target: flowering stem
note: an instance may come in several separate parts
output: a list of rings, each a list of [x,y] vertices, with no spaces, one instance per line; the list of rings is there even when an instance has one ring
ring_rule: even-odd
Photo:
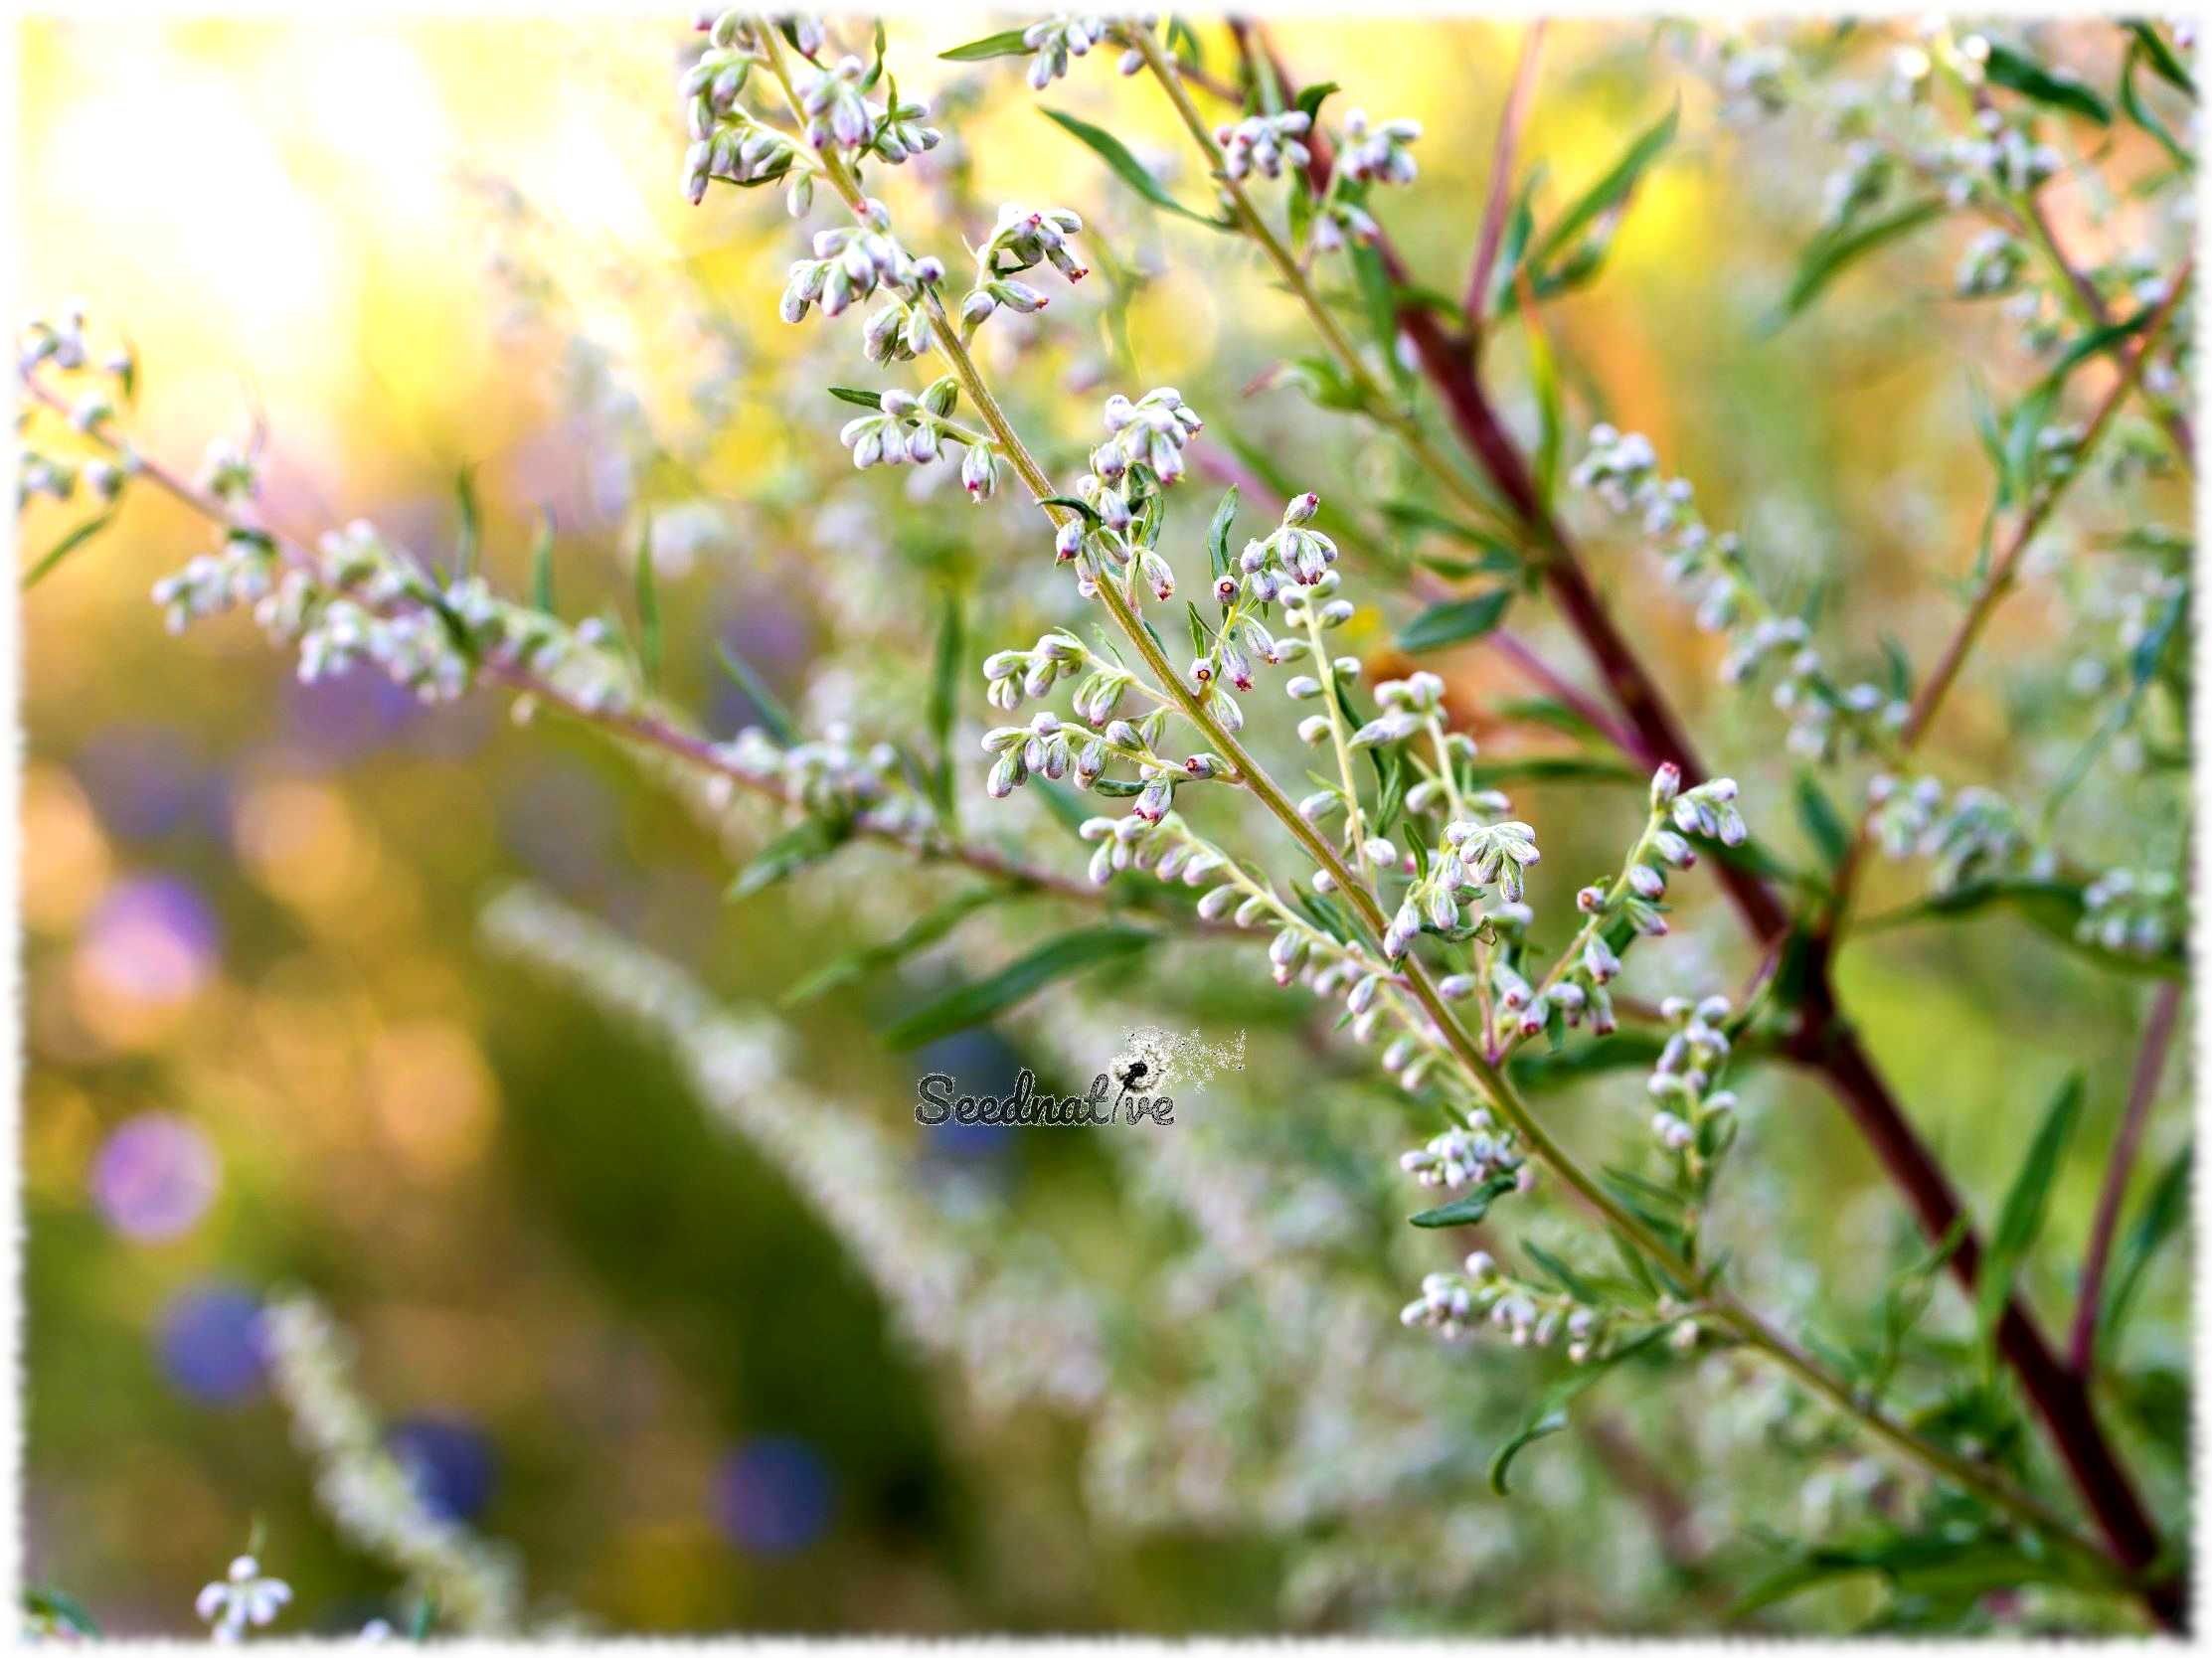
[[[1605,609],[1568,537],[1539,495],[1525,458],[1495,414],[1471,356],[1419,298],[1403,297],[1397,319],[1462,443],[1544,556],[1541,570],[1547,588],[1626,720],[1622,749],[1647,767],[1672,759],[1690,786],[1709,776],[1664,695]],[[1949,1237],[1962,1211],[1947,1175],[1912,1125],[1837,1004],[1824,950],[1811,951],[1791,1055],[1822,1078],[1910,1204],[1931,1243]],[[1998,1324],[1997,1341],[2118,1559],[2132,1572],[2148,1572],[2159,1558],[2159,1542],[2126,1469],[2114,1453],[2077,1383],[2069,1378],[2017,1295]],[[1753,938],[1772,954],[1791,937],[1795,924],[1772,888],[1751,870],[1725,863],[1716,872]],[[2171,1573],[2143,1587],[2143,1598],[2162,1625],[2179,1626],[2184,1588]],[[1950,1256],[1950,1270],[1971,1289],[1979,1253],[1970,1231]],[[1385,234],[1375,244],[1387,274],[1401,291],[1411,286],[1410,272]],[[1265,53],[1282,86],[1292,83],[1271,48],[1237,31],[1248,57]],[[1330,163],[1325,142],[1315,141],[1307,176],[1325,181]]]
[[[1645,863],[1653,839],[1665,821],[1664,808],[1654,809],[1600,906],[1594,911],[1542,981],[1535,994],[1535,1001],[1547,997],[1570,972],[1594,937],[1612,916],[1623,898],[1631,891],[1630,872]],[[1502,1045],[1508,1053],[1526,1039],[1511,1031]]]
[[[1313,288],[1305,270],[1267,222],[1239,181],[1228,176],[1225,157],[1204,117],[1192,101],[1173,61],[1163,51],[1151,30],[1136,24],[1125,31],[1209,163],[1210,170],[1239,220],[1308,315],[1321,338],[1360,395],[1363,407],[1405,443],[1410,453],[1465,508],[1486,522],[1495,516],[1491,504],[1423,431],[1417,419],[1380,385],[1331,312]]]
[[[2052,480],[2029,501],[2009,541],[1989,568],[1940,660],[1917,694],[1895,744],[1898,759],[1910,754],[1930,729],[1992,613],[2013,585],[2024,555],[2057,506],[2072,479],[2081,473],[2114,415],[2131,392],[2187,290],[2193,270],[2193,256],[2183,261],[2164,300],[2149,320],[2111,390],[2097,407],[2083,434],[2074,470]],[[1871,805],[1861,815],[1854,838],[1837,871],[1830,910],[1829,932],[1840,930],[1869,838],[1873,811]]]
[[[483,677],[641,747],[665,753],[682,763],[788,806],[802,804],[784,789],[740,767],[710,741],[682,729],[668,715],[646,704],[629,713],[591,706],[547,677],[517,665],[484,662],[479,669]],[[909,847],[923,855],[959,863],[994,879],[1095,906],[1102,895],[1089,883],[950,836],[923,834],[869,820],[864,813],[854,823],[858,832]],[[322,582],[329,578],[320,558],[299,542],[230,509],[159,459],[133,450],[134,470],[168,495],[212,523],[268,537],[286,563]],[[32,373],[23,380],[30,397],[59,413],[69,414],[70,402]],[[103,427],[87,435],[111,453],[121,456],[125,445]],[[1209,925],[1192,916],[1192,925]]]

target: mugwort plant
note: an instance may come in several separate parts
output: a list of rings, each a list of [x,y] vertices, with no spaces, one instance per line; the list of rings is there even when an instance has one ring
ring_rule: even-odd
[[[904,181],[964,140],[895,74],[885,30],[708,11],[677,84],[682,198],[718,215],[773,184],[797,228],[776,314],[874,389],[832,384],[854,469],[905,468],[904,511],[935,512],[933,477],[996,517],[1033,621],[980,639],[950,610],[932,664],[895,663],[930,711],[927,748],[830,719],[810,738],[780,711],[725,739],[704,734],[661,693],[659,599],[640,557],[635,625],[496,593],[468,547],[442,571],[361,523],[301,543],[261,519],[258,447],[219,445],[193,477],[142,451],[129,426],[139,365],[100,347],[81,307],[27,325],[18,358],[31,414],[18,490],[93,510],[29,576],[43,580],[145,488],[199,510],[217,539],[152,592],[171,631],[243,608],[314,678],[367,669],[439,704],[489,685],[608,731],[725,818],[745,798],[768,801],[781,827],[738,876],[741,897],[869,842],[982,884],[814,989],[888,967],[1009,892],[1118,919],[1046,942],[985,988],[925,1008],[892,1036],[917,1042],[1045,995],[1038,1040],[1065,1042],[1087,1011],[1057,980],[1153,946],[1234,955],[1244,937],[1331,1055],[1367,1052],[1418,1127],[1372,1158],[1422,1247],[1448,1233],[1451,1264],[1368,1253],[1397,1296],[1356,1300],[1373,1337],[1548,1351],[1519,1430],[1481,1452],[1496,1495],[1529,1445],[1601,1414],[1588,1398],[1610,1374],[1688,1379],[1697,1409],[1776,1421],[1774,1455],[1847,1444],[1868,1472],[1842,1515],[1739,1584],[1745,1613],[1845,1575],[1888,1584],[1882,1627],[1968,1629],[2003,1620],[2184,1626],[2183,1518],[2146,1498],[2138,1446],[2115,1430],[2115,1330],[2137,1275],[2181,1212],[2172,1170],[2115,1244],[2182,986],[2189,898],[2185,805],[2120,848],[2104,830],[2187,750],[2190,544],[2173,489],[2193,476],[2192,74],[2185,26],[2099,23],[2094,86],[2041,29],[1869,25],[1851,46],[1664,28],[1659,37],[1708,78],[1724,120],[1837,155],[1783,312],[1811,310],[1848,267],[1894,243],[1948,235],[1955,303],[1999,308],[2030,379],[2008,403],[1977,385],[1970,414],[1994,481],[1970,558],[1928,550],[1954,599],[1936,657],[1853,636],[1758,525],[1718,528],[1651,438],[1596,418],[1574,439],[1546,305],[1597,283],[1641,185],[1678,133],[1670,112],[1582,197],[1542,215],[1528,138],[1543,25],[1527,29],[1462,282],[1447,294],[1418,277],[1388,228],[1431,205],[1420,121],[1334,107],[1334,83],[1301,84],[1261,23],[1201,32],[1158,12],[1048,17],[940,53],[956,65],[1010,61],[1050,96],[1096,52],[1164,102],[1188,150],[1175,187],[1104,128],[1048,109],[1128,191],[1075,206],[987,202],[939,233]],[[2082,1103],[2078,1078],[2029,1133],[2002,1205],[1973,1213],[1857,1032],[1837,955],[1864,933],[2012,908],[2091,969],[2150,980],[2152,1009],[2062,1348],[2040,1324],[2021,1282]],[[1292,300],[1312,341],[1275,377],[1327,416],[1388,437],[1419,498],[1404,514],[1481,557],[1392,561],[1329,465],[1271,479],[1176,387],[1108,377],[1036,418],[1028,367],[1098,268],[1110,332],[1136,279],[1100,231],[1137,203],[1226,240]],[[509,901],[494,931],[601,1001],[672,1034],[707,1093],[820,1197],[922,1344],[982,1376],[1023,1337],[979,1237],[854,1223],[809,1127],[751,1100],[716,1055],[736,1040],[693,988],[573,924]],[[1867,1332],[1848,1303],[1777,1306],[1779,1269],[1731,1220],[1761,1180],[1755,1068],[1800,1072],[1834,1098],[1922,1234]],[[284,1377],[339,1520],[483,1631],[516,1626],[511,1572],[420,1516],[335,1388],[321,1315],[296,1302],[276,1314]],[[1927,746],[2000,608],[2037,583],[2103,593],[2065,680],[2090,734],[2031,778],[1948,774]],[[1509,659],[1641,804],[1616,860],[1563,903],[1554,815],[1517,803],[1432,651],[1475,644]],[[1792,772],[1776,790],[1713,772],[1596,576],[1585,536],[1645,552],[1713,652],[1745,777]],[[1674,934],[1681,899],[1707,886],[1733,909],[1758,967],[1732,994]],[[1563,1071],[1605,1079],[1628,1152],[1604,1155],[1537,1096]],[[1047,1391],[1106,1409],[1094,1313],[1060,1282],[1046,1320],[1086,1362]],[[219,1633],[264,1624],[285,1597],[249,1558],[202,1599]],[[1102,1431],[1098,1486],[1128,1507],[1138,1443],[1159,1424],[1131,1404]],[[2123,249],[2056,212],[2065,188],[2131,204]],[[1252,1232],[1211,1187],[1190,1208],[1226,1260]],[[1557,667],[1502,620],[1541,609],[1580,664]],[[1970,1311],[1963,1335],[1922,1328],[1946,1273]],[[836,1169],[904,1204],[862,1135]],[[2050,550],[2094,533],[2109,562],[2085,576]],[[1017,798],[1088,850],[1024,838]],[[1645,1000],[1622,983],[1630,961],[1687,992]],[[1170,1178],[1228,1180],[1235,1159],[1203,1151]],[[1860,890],[1878,878],[1915,896],[1866,915]],[[1447,1440],[1450,1394],[1408,1389]],[[1529,368],[1525,388],[1497,369],[1509,338]],[[1490,1356],[1433,1374],[1466,1387]],[[1325,1111],[1289,1088],[1275,1109]]]

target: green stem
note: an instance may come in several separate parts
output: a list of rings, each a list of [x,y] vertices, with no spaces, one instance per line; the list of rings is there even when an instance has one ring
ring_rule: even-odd
[[[1334,665],[1328,651],[1319,618],[1317,600],[1310,597],[1302,606],[1305,628],[1322,690],[1322,698],[1345,798],[1350,835],[1362,884],[1370,889],[1376,889],[1375,877],[1369,862],[1366,828],[1340,707],[1336,701]]]

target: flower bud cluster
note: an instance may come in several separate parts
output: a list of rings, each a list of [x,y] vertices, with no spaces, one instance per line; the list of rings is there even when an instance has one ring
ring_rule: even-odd
[[[1453,937],[1467,925],[1481,923],[1482,915],[1463,923],[1460,909],[1494,883],[1505,905],[1518,906],[1523,894],[1522,870],[1541,859],[1530,825],[1511,820],[1487,825],[1461,819],[1448,825],[1425,872],[1410,886],[1385,930],[1382,941],[1385,957],[1396,962],[1407,954],[1415,937],[1425,929]],[[1370,853],[1387,843],[1369,842]]]
[[[1937,893],[1950,893],[1976,882],[2016,872],[2033,863],[2030,838],[2016,808],[1998,792],[1972,785],[1948,798],[1940,780],[1925,775],[1906,789],[1893,777],[1882,773],[1869,781],[1868,797],[1874,808],[1871,827],[1876,842],[1893,860],[1921,857],[1933,860],[1932,885]]]
[[[1107,36],[1108,26],[1104,17],[1058,15],[1029,26],[1022,34],[1023,44],[1034,56],[1026,78],[1031,87],[1040,91],[1068,73],[1070,59],[1083,57]]]
[[[1204,654],[1193,659],[1187,675],[1195,687],[1212,687],[1217,704],[1227,710],[1235,706],[1224,686],[1246,693],[1254,688],[1253,668],[1255,661],[1277,667],[1299,660],[1309,652],[1307,640],[1275,635],[1260,618],[1239,606],[1213,635]],[[1241,729],[1242,713],[1235,714],[1232,730]]]
[[[1204,423],[1194,408],[1183,402],[1175,388],[1155,388],[1133,403],[1118,393],[1107,398],[1103,421],[1129,468],[1148,467],[1162,484],[1172,483],[1184,475],[1183,451],[1190,438],[1203,429]],[[1099,468],[1104,477],[1108,469]]]
[[[263,1572],[254,1555],[243,1555],[232,1562],[225,1577],[204,1586],[195,1600],[195,1609],[201,1620],[210,1624],[212,1637],[219,1644],[242,1643],[250,1629],[268,1626],[293,1596],[289,1584]]]
[[[1231,871],[1227,856],[1194,836],[1180,817],[1169,809],[1173,795],[1160,768],[1145,767],[1161,785],[1159,796],[1148,799],[1146,793],[1137,796],[1137,808],[1121,818],[1092,817],[1080,825],[1081,838],[1097,843],[1086,872],[1093,883],[1104,887],[1117,874],[1132,870],[1149,873],[1164,883],[1178,882],[1194,890]],[[1198,910],[1207,919],[1218,919],[1241,895],[1237,885],[1221,885],[1207,893]],[[1259,924],[1264,907],[1247,915],[1255,902],[1248,897],[1236,913],[1240,925]],[[1280,972],[1284,933],[1270,954],[1276,962],[1278,982],[1287,982]]]
[[[195,556],[182,570],[156,580],[151,591],[152,601],[163,609],[168,632],[181,635],[191,621],[223,613],[241,604],[254,603],[271,591],[274,580],[275,549],[266,537],[234,531],[227,533],[216,552]]]
[[[1269,179],[1280,178],[1285,169],[1302,169],[1310,159],[1310,151],[1302,140],[1311,129],[1311,118],[1305,111],[1292,109],[1276,115],[1256,114],[1217,128],[1215,135],[1224,153],[1224,171],[1231,180],[1241,181],[1257,171]]]
[[[316,1497],[345,1542],[405,1574],[417,1590],[433,1596],[440,1622],[470,1635],[514,1637],[523,1616],[520,1574],[510,1551],[485,1541],[427,1499],[419,1472],[392,1453],[382,1423],[354,1381],[352,1340],[313,1298],[293,1291],[274,1298],[262,1313],[260,1331],[272,1388],[291,1419],[293,1437],[314,1464]]]
[[[814,305],[833,318],[885,285],[906,302],[918,301],[924,288],[942,278],[942,266],[933,258],[912,259],[887,230],[889,216],[872,205],[872,225],[833,228],[816,233],[813,242],[814,257],[792,261],[778,311],[787,323],[800,323]]]
[[[1966,205],[1991,186],[2006,196],[2032,193],[2058,174],[2065,163],[2057,148],[2035,141],[2025,123],[2009,121],[1996,108],[1983,108],[1976,115],[1977,135],[1954,140],[1946,157],[1954,171],[1945,191],[1953,205]]]
[[[1070,733],[1053,713],[1040,709],[1026,727],[994,728],[981,739],[983,750],[997,756],[988,776],[987,791],[993,799],[1004,798],[1034,773],[1056,781],[1065,776],[1074,760]],[[1099,768],[1103,768],[1103,745],[1093,738],[1086,748],[1099,751]]]
[[[1074,675],[1095,658],[1087,646],[1065,630],[1055,630],[1042,636],[1031,650],[1001,650],[987,657],[982,666],[989,706],[1011,713],[1020,707],[1025,698],[1044,697],[1058,680]],[[1096,727],[1111,716],[1132,676],[1121,670],[1108,670],[1102,664],[1077,692],[1077,715]],[[1114,680],[1109,693],[1104,681]]]
[[[115,380],[126,395],[134,383],[136,364],[130,348],[120,347],[103,355],[95,366],[86,339],[87,308],[83,300],[73,298],[64,303],[58,321],[35,313],[25,316],[18,333],[17,358],[19,372],[26,375],[48,363],[58,370],[73,373],[93,367]]]
[[[1408,678],[1379,682],[1375,691],[1382,712],[1352,735],[1348,745],[1354,748],[1400,745],[1428,728],[1441,712],[1445,691],[1444,681],[1436,674],[1421,670]],[[1323,625],[1331,625],[1326,618],[1333,604],[1322,611]],[[1348,617],[1350,605],[1343,606]]]
[[[1069,240],[1082,232],[1083,224],[1079,215],[1063,207],[1033,210],[1019,203],[1005,203],[999,208],[992,236],[978,256],[1000,274],[1031,268],[1040,262],[1049,262],[1071,282],[1080,280],[1089,270],[1075,259]]]
[[[1418,166],[1409,152],[1410,146],[1422,136],[1422,125],[1416,120],[1402,118],[1372,125],[1364,110],[1354,109],[1345,117],[1345,140],[1339,161],[1347,176],[1363,183],[1411,184],[1418,174]]]
[[[1518,1280],[1505,1273],[1486,1251],[1476,1250],[1465,1257],[1462,1273],[1432,1273],[1423,1278],[1421,1296],[1402,1309],[1399,1320],[1404,1326],[1427,1325],[1447,1340],[1455,1340],[1484,1313],[1492,1325],[1507,1332],[1514,1345],[1546,1347],[1564,1335],[1569,1359],[1578,1365],[1603,1354],[1615,1321],[1610,1309],[1590,1307],[1559,1291]]]
[[[1172,566],[1155,550],[1163,522],[1160,493],[1184,474],[1183,445],[1204,423],[1173,388],[1161,388],[1134,403],[1117,393],[1107,400],[1104,416],[1109,439],[1092,451],[1089,470],[1077,481],[1076,496],[1090,510],[1068,517],[1055,531],[1056,559],[1075,567],[1080,594],[1093,598],[1109,570],[1123,571],[1122,590],[1134,604],[1141,584],[1162,601],[1172,596],[1176,586]]]
[[[1777,670],[1772,702],[1791,721],[1787,743],[1790,752],[1821,760],[1832,759],[1845,733],[1863,749],[1885,751],[1908,715],[1908,704],[1866,681],[1841,689],[1829,679],[1802,619],[1779,615],[1759,590],[1738,538],[1733,533],[1713,534],[1696,511],[1689,481],[1662,478],[1648,438],[1601,424],[1591,429],[1591,448],[1571,477],[1576,487],[1591,490],[1616,513],[1639,515],[1641,530],[1665,552],[1665,574],[1674,583],[1702,585],[1696,624],[1705,631],[1728,633],[1732,646],[1721,667],[1721,678],[1731,685],[1744,685],[1772,664]]]
[[[1512,1128],[1497,1128],[1487,1111],[1476,1107],[1464,1128],[1455,1127],[1430,1139],[1424,1147],[1403,1153],[1399,1161],[1401,1169],[1416,1176],[1423,1186],[1452,1190],[1488,1181],[1495,1176],[1514,1174],[1525,1160],[1517,1148]]]
[[[933,383],[919,398],[894,389],[880,395],[879,413],[858,416],[841,428],[840,442],[852,451],[855,466],[864,469],[875,465],[926,464],[939,459],[945,438],[960,442],[966,437],[945,422],[956,397],[956,386],[948,377]]]
[[[2187,921],[2182,884],[2173,872],[2161,870],[2142,872],[2115,868],[2090,884],[2084,891],[2084,912],[2076,927],[2076,938],[2113,953],[2148,959],[2167,954],[2186,933]]]
[[[103,503],[113,502],[121,492],[128,474],[125,466],[98,456],[81,461],[64,456],[47,454],[26,444],[18,448],[17,508],[19,512],[35,497],[46,494],[59,503],[72,500],[81,481],[96,499]]]
[[[1048,305],[1050,296],[1017,276],[1019,272],[1048,261],[1072,283],[1089,273],[1076,259],[1069,240],[1083,230],[1080,217],[1066,208],[1035,210],[1014,202],[1000,207],[993,235],[977,252],[977,280],[960,304],[961,323],[970,333],[1002,306],[1019,314],[1032,314]]]
[[[1977,235],[1966,247],[1955,276],[1955,290],[1963,298],[1993,297],[2010,292],[2017,286],[2028,264],[2028,251],[2018,240],[2002,230],[1992,229]]]
[[[1307,234],[1307,249],[1314,253],[1331,253],[1342,249],[1348,243],[1364,247],[1372,245],[1380,235],[1379,224],[1359,205],[1333,193],[1316,206]]]
[[[819,737],[782,747],[760,727],[746,727],[733,738],[714,746],[717,763],[823,820],[848,823],[858,820],[870,829],[896,835],[924,832],[936,822],[936,808],[910,788],[902,771],[898,751],[890,743],[860,744],[848,722],[832,721],[824,726]]]
[[[1248,541],[1236,564],[1245,599],[1254,604],[1267,604],[1298,588],[1320,584],[1339,556],[1335,542],[1325,534],[1307,527],[1319,509],[1318,495],[1309,492],[1292,498],[1285,507],[1281,524],[1265,539]],[[1231,577],[1223,577],[1216,593],[1227,602],[1233,595],[1226,589]]]
[[[1731,1044],[1723,1028],[1732,1008],[1726,997],[1710,996],[1694,1003],[1683,997],[1667,997],[1661,1004],[1661,1013],[1672,1029],[1647,1084],[1647,1092],[1659,1105],[1650,1122],[1654,1136],[1664,1149],[1711,1160],[1733,1139],[1736,1098],[1732,1092],[1713,1087],[1729,1058]]]

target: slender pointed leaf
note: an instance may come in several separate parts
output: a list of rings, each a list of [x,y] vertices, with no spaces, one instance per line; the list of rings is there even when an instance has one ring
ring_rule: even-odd
[[[1115,175],[1153,205],[1191,221],[1217,229],[1224,228],[1223,222],[1200,214],[1179,203],[1114,134],[1062,110],[1046,107],[1042,112],[1098,155]]]
[[[1029,56],[1032,50],[1024,41],[1025,29],[1017,28],[993,34],[948,50],[937,55],[941,61],[974,62],[1009,56]]]
[[[1891,242],[1901,239],[1949,211],[1947,203],[1939,197],[1915,201],[1879,218],[1815,239],[1800,255],[1798,267],[1784,304],[1785,317],[1793,317],[1807,308],[1840,274],[1854,262]]]
[[[796,723],[766,682],[749,662],[726,643],[718,640],[716,646],[717,659],[724,672],[745,694],[766,730],[779,746],[786,748],[796,746],[801,741]]]
[[[1433,650],[1484,636],[1500,623],[1514,596],[1514,588],[1499,586],[1465,599],[1446,601],[1426,610],[1400,631],[1397,641],[1399,648],[1412,654]]]
[[[1993,1331],[2012,1292],[2019,1271],[2041,1228],[2057,1171],[2079,1112],[2084,1090],[2082,1075],[2071,1075],[2052,1101],[2007,1194],[1981,1263],[1976,1289],[1977,1315],[1984,1334]]]
[[[961,986],[900,1019],[882,1033],[883,1044],[894,1050],[910,1049],[979,1024],[1013,1007],[1055,981],[1107,961],[1126,959],[1150,946],[1159,935],[1151,931],[1105,926],[1063,934],[985,979]]]
[[[87,545],[105,530],[117,515],[118,507],[111,504],[105,511],[79,524],[66,534],[35,563],[22,579],[21,591],[28,591],[58,568],[72,555]]]
[[[1489,1208],[1496,1199],[1517,1189],[1518,1178],[1510,1174],[1500,1174],[1489,1178],[1470,1192],[1448,1204],[1418,1213],[1409,1218],[1412,1226],[1427,1229],[1440,1229],[1477,1224],[1485,1218]]]

